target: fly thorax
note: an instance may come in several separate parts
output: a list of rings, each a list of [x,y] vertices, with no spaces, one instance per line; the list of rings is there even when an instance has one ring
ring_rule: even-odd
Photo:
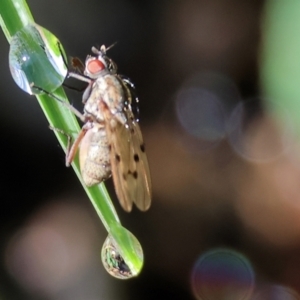
[[[96,80],[102,93],[102,98],[103,100],[106,104],[112,114],[115,114],[122,111],[124,106],[124,95],[123,88],[116,76],[110,74]]]
[[[97,122],[102,122],[103,120],[103,115],[99,108],[99,101],[90,101],[89,102],[90,98],[85,105],[84,110],[87,115],[91,117],[91,119]]]

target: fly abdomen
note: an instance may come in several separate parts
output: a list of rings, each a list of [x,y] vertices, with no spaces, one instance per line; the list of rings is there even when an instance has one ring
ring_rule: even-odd
[[[110,149],[105,130],[104,128],[99,126],[88,130],[80,145],[80,156],[79,156],[81,172],[83,181],[84,181],[85,185],[90,186],[100,183],[111,176],[110,153]]]

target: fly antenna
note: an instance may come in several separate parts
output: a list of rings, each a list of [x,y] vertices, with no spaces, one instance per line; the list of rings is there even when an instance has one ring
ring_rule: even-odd
[[[93,46],[92,49],[91,49],[94,54],[99,55],[106,55],[106,52],[112,48],[118,43],[116,42],[112,44],[108,47],[107,47],[104,45],[101,46],[100,49],[97,49],[97,48]]]
[[[108,47],[106,49],[104,45],[103,44],[100,48],[101,51],[103,46],[105,48],[105,52],[106,52],[112,48],[117,44],[117,41],[115,42]]]

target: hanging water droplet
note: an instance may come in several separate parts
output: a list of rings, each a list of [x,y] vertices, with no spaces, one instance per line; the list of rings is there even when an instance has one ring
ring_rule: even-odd
[[[121,279],[129,279],[138,275],[142,267],[143,259],[143,252],[140,244],[136,238],[127,230],[125,228],[121,228],[125,231],[126,240],[129,241],[128,246],[123,248],[123,251],[118,245],[118,244],[111,234],[108,235],[102,248],[101,256],[103,264],[108,273],[114,277]],[[127,243],[123,244],[123,247]]]
[[[101,255],[102,257],[102,261],[106,270],[107,270],[109,274],[119,279],[127,279],[133,277],[131,272],[128,266],[125,262],[123,258],[120,254],[113,238],[109,235],[106,240],[103,246]]]
[[[63,57],[59,45],[59,41],[51,32],[36,24],[29,24],[13,36],[11,40],[9,55],[9,65],[12,76],[17,85],[26,92],[30,94],[41,94],[40,90],[33,87],[33,85],[49,92],[52,92],[61,86],[67,74],[67,66],[65,65]]]

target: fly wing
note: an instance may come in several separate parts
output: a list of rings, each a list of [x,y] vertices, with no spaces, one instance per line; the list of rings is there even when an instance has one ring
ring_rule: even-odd
[[[111,167],[114,184],[118,198],[124,210],[129,212],[132,208],[132,203],[135,203],[140,210],[145,211],[150,207],[151,201],[151,188],[150,173],[141,131],[139,126],[134,120],[133,113],[129,110],[123,110],[127,121],[125,125],[118,121],[110,111],[104,104],[103,110],[103,114],[105,121],[105,126],[107,135],[111,149]]]

